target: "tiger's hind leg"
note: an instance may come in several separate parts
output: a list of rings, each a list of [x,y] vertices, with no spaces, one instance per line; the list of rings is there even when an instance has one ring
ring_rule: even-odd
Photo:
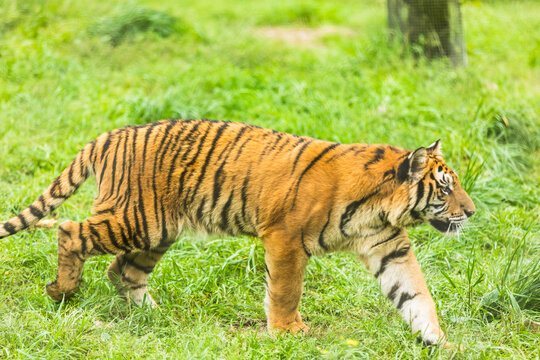
[[[117,235],[121,233],[119,226],[114,217],[110,216],[95,216],[82,223],[67,221],[59,225],[58,234],[58,269],[55,281],[49,283],[46,287],[47,294],[55,301],[60,301],[64,298],[68,298],[74,295],[77,291],[81,282],[83,266],[86,260],[93,255],[110,254],[118,255],[130,250],[130,246]]]
[[[149,276],[153,270],[155,266],[159,261],[167,250],[169,246],[165,246],[146,251],[140,251],[118,255],[109,267],[107,273],[109,278],[116,286],[120,294],[124,296],[128,296],[135,303],[140,306],[147,304],[153,307],[158,306],[149,293],[147,285]]]
[[[83,254],[82,243],[79,238],[79,224],[69,221],[61,224],[58,229],[58,270],[56,280],[47,284],[46,289],[47,294],[55,301],[61,301],[64,297],[68,298],[72,296],[77,292],[81,281],[83,265],[87,257]]]

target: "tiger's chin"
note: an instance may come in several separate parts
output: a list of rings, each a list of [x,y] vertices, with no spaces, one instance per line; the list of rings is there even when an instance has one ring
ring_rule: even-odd
[[[465,222],[454,222],[449,220],[431,219],[430,218],[429,222],[434,228],[446,236],[453,236],[459,234],[459,233],[463,226]]]

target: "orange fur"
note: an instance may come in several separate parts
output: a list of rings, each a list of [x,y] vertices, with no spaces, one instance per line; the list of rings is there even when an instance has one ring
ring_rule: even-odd
[[[340,250],[355,252],[380,281],[382,289],[397,306],[420,312],[415,318],[402,314],[415,330],[421,331],[426,342],[443,341],[434,306],[413,253],[404,228],[429,220],[440,231],[454,231],[474,210],[474,206],[452,171],[443,163],[438,142],[427,148],[420,148],[413,152],[387,145],[342,144],[286,134],[239,123],[202,120],[169,120],[141,126],[128,127],[105,133],[85,147],[68,167],[32,205],[0,227],[0,237],[11,235],[35,223],[56,208],[93,173],[97,179],[98,194],[90,218],[81,223],[67,221],[60,225],[58,233],[58,275],[55,281],[47,285],[47,292],[55,301],[73,295],[79,286],[84,261],[92,255],[113,254],[117,256],[109,268],[109,277],[137,303],[149,302],[155,304],[147,289],[147,277],[182,229],[186,227],[234,235],[245,234],[261,238],[264,244],[268,283],[266,305],[269,328],[293,331],[307,330],[298,311],[305,267],[310,256]],[[413,305],[419,301],[426,310],[419,310]]]

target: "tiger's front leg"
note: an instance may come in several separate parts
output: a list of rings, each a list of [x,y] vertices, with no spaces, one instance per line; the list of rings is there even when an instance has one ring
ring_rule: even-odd
[[[368,267],[380,283],[383,293],[391,300],[401,313],[402,317],[411,327],[414,333],[419,333],[424,343],[428,345],[438,344],[448,346],[443,332],[440,328],[434,302],[427,287],[416,258],[413,253],[409,239],[404,229],[395,239],[370,249],[366,262]]]
[[[295,242],[295,238],[289,236],[284,232],[272,232],[269,236],[263,237],[263,242],[265,249],[265,262],[267,274],[267,281],[266,296],[264,301],[264,305],[269,329],[285,331],[296,333],[300,331],[307,332],[309,328],[303,323],[300,315],[298,309],[303,290],[303,284],[305,269],[309,258],[303,249],[300,240]]]

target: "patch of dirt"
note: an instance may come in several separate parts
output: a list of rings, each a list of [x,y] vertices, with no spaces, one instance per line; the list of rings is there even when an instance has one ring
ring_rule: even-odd
[[[282,27],[265,27],[257,29],[257,33],[264,37],[280,40],[293,45],[314,45],[317,40],[325,36],[332,35],[351,36],[355,33],[352,29],[344,27],[326,25],[318,28]]]

